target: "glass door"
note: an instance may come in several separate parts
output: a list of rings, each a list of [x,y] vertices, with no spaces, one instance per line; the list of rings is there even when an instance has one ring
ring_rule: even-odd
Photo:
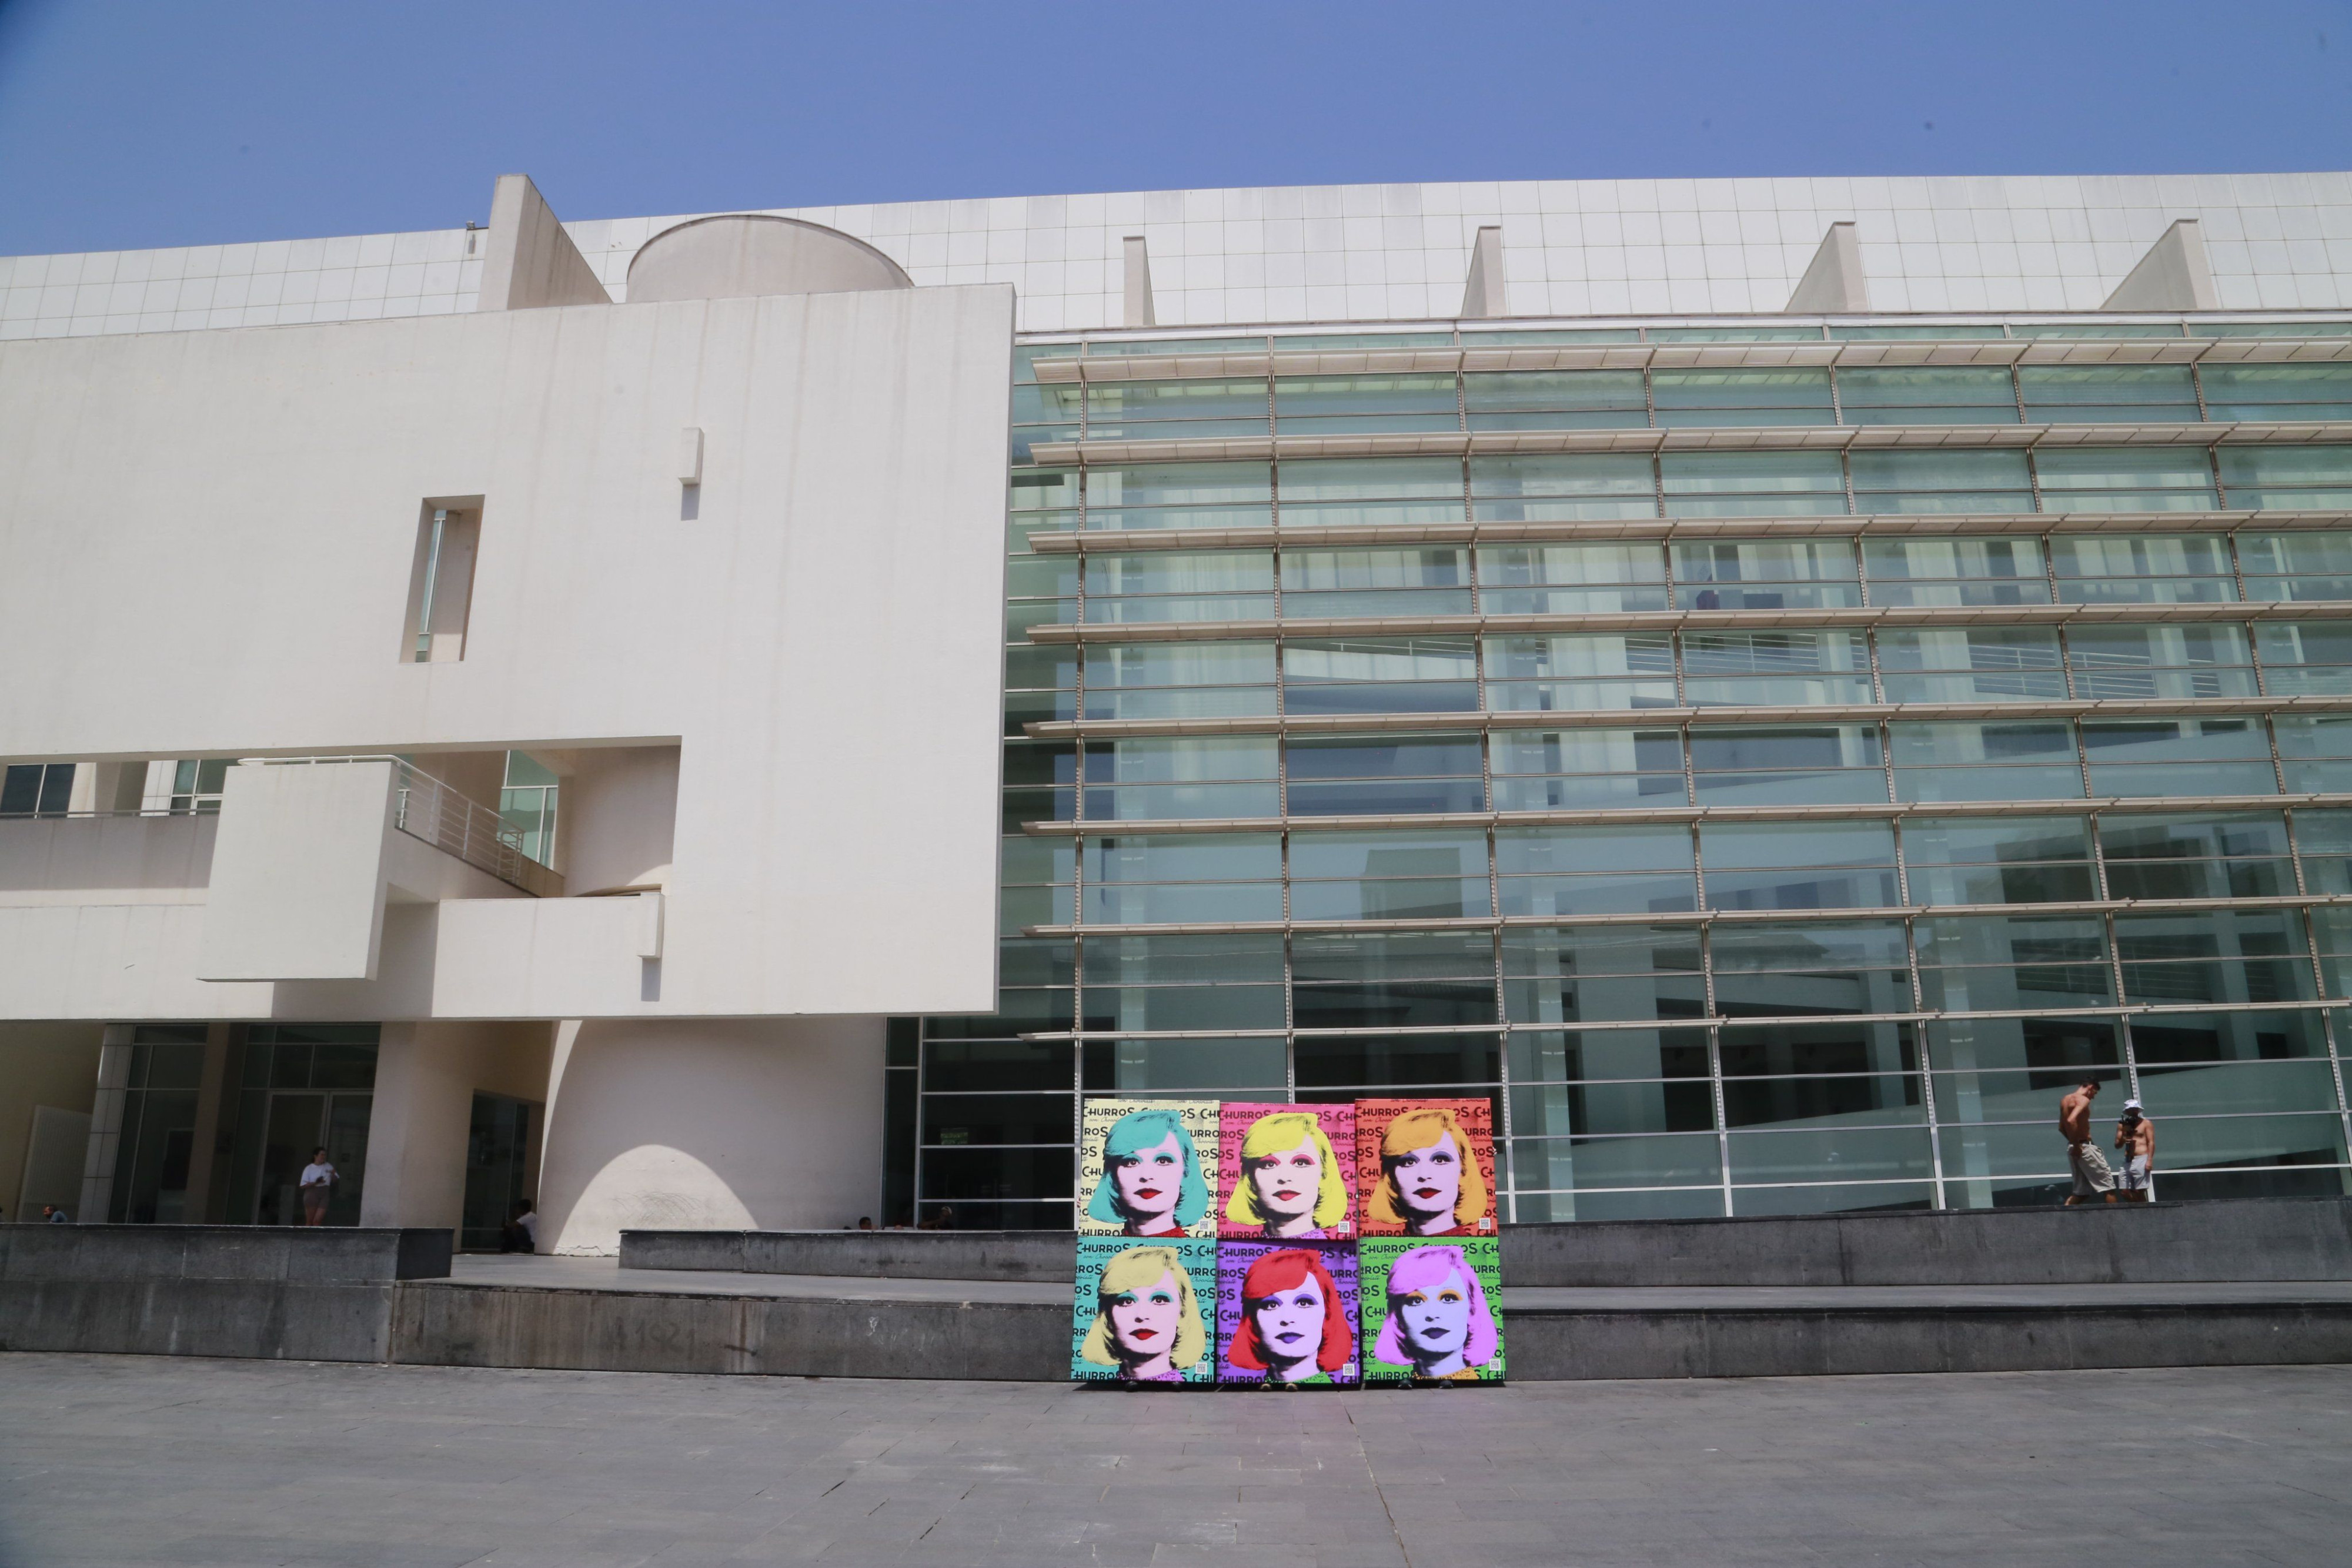
[[[287,1226],[303,1222],[298,1182],[315,1148],[325,1146],[337,1174],[324,1222],[348,1227],[359,1223],[379,1035],[376,1025],[270,1023],[248,1025],[241,1069],[227,1197],[221,1213],[230,1221]]]
[[[268,1097],[256,1223],[266,1225],[297,1225],[303,1220],[299,1191],[299,1176],[318,1144],[327,1097],[319,1093],[278,1093]]]
[[[512,1214],[515,1202],[529,1195],[527,1161],[531,1105],[505,1096],[477,1092],[472,1101],[460,1245],[467,1249],[489,1250],[499,1249],[502,1228]]]
[[[358,1226],[372,1108],[372,1093],[341,1092],[328,1096],[323,1140],[337,1175],[330,1200],[326,1223],[331,1226]]]

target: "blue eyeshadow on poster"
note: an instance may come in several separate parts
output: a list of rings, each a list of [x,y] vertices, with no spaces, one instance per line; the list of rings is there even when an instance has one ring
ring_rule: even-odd
[[[1076,1279],[1074,1290],[1071,1375],[1075,1381],[1111,1381],[1139,1385],[1213,1382],[1216,1367],[1210,1340],[1216,1292],[1216,1243],[1202,1238],[1138,1241],[1118,1237],[1082,1236],[1077,1239]]]

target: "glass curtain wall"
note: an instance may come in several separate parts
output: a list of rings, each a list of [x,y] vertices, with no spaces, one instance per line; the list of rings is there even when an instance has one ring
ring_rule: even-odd
[[[1505,1218],[1523,1221],[2045,1203],[2064,1190],[2055,1100],[2084,1077],[2128,1086],[2163,1124],[2167,1197],[2344,1192],[2347,1161],[2340,1060],[2352,940],[2352,364],[2284,361],[2352,322],[2153,322],[1668,326],[1037,343],[1018,349],[1009,573],[1001,1007],[989,1018],[929,1019],[892,1044],[894,1189],[965,1226],[1068,1226],[1077,1108],[1089,1094],[1319,1099],[1401,1091],[1487,1096],[1502,1134]],[[1900,338],[1996,344],[2002,363],[1904,365],[1878,348]],[[1696,364],[1686,345],[1746,343],[1813,362]],[[1349,455],[1376,435],[1452,444],[1437,455]],[[2065,338],[2095,336],[2120,363],[2065,364]],[[1822,445],[1790,450],[1790,425],[1826,426]],[[1411,349],[1410,372],[1361,350]]]

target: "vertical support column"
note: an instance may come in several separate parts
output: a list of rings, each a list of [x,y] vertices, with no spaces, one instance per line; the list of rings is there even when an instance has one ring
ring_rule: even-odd
[[[215,1168],[220,1163],[219,1138],[233,1025],[216,1022],[207,1027],[203,1071],[200,1081],[184,1213],[189,1223],[205,1223],[209,1221]]]
[[[1794,287],[1781,313],[1866,313],[1870,308],[1866,282],[1859,256],[1856,224],[1848,220],[1832,223],[1807,269]]]
[[[1460,317],[1464,319],[1490,319],[1508,315],[1502,251],[1502,227],[1486,225],[1477,230],[1473,246]]]
[[[360,1224],[456,1228],[462,1216],[467,1139],[482,1026],[446,1023],[393,1022],[383,1026],[373,1099]]]
[[[79,1206],[72,1218],[88,1223],[103,1222],[108,1218],[120,1146],[132,1053],[133,1026],[112,1024],[104,1026]]]
[[[1127,327],[1146,327],[1157,325],[1146,237],[1141,235],[1128,235],[1123,238],[1124,268],[1121,325]]]

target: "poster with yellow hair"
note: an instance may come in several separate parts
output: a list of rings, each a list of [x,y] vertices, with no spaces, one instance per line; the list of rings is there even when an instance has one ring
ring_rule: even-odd
[[[1215,1201],[1219,1237],[1231,1239],[1274,1240],[1341,1240],[1354,1239],[1359,1223],[1355,1177],[1355,1113],[1352,1103],[1321,1104],[1226,1101],[1221,1103],[1222,1138]]]
[[[1216,1367],[1211,1332],[1216,1300],[1216,1242],[1209,1239],[1132,1240],[1118,1237],[1081,1236],[1077,1240],[1070,1374],[1076,1381],[1113,1381],[1138,1385],[1214,1382]]]

